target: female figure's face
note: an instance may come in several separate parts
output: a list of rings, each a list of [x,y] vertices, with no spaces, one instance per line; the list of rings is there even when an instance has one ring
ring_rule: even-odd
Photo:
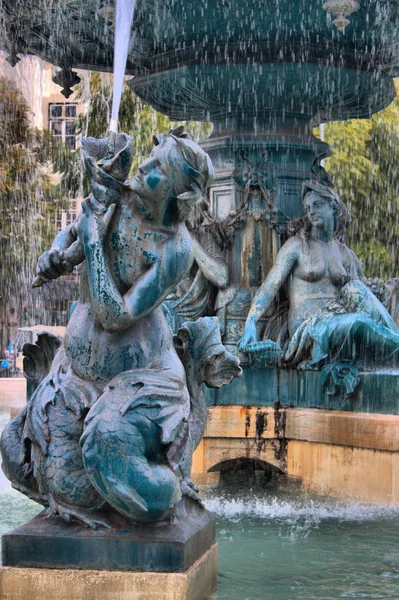
[[[323,228],[334,226],[334,210],[333,203],[326,198],[314,192],[312,192],[306,196],[303,204],[305,213],[312,226],[312,227]]]

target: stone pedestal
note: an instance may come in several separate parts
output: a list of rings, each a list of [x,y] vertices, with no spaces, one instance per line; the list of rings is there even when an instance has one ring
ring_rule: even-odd
[[[217,565],[217,545],[215,542],[207,552],[186,571],[181,573],[136,572],[60,569],[4,567],[0,568],[0,596],[2,600],[70,600],[74,599],[85,600],[171,600],[204,600],[211,599],[216,589]]]
[[[44,511],[27,523],[3,536],[2,541],[3,566],[0,572],[0,599],[5,600],[69,600],[73,599],[120,600],[204,600],[212,595],[216,589],[217,569],[217,546],[215,540],[215,517],[188,499],[172,522],[149,525],[133,525],[114,513],[107,515],[114,529],[101,528],[94,531],[76,524],[67,524],[59,517],[46,517]]]
[[[304,214],[300,198],[302,181],[312,177],[312,167],[331,154],[328,144],[312,135],[312,129],[306,121],[301,124],[279,120],[272,125],[267,117],[262,124],[263,130],[254,131],[250,124],[244,123],[232,125],[230,129],[223,129],[221,123],[215,123],[211,137],[201,142],[201,146],[210,154],[215,170],[215,179],[211,188],[211,207],[214,214],[218,219],[223,219],[233,210],[237,210],[241,202],[240,185],[251,179],[253,184],[258,184],[272,192],[271,203],[288,218],[295,218]]]
[[[132,526],[123,522],[117,523],[117,529],[102,529],[92,530],[73,523],[68,524],[58,517],[46,517],[44,511],[24,525],[4,535],[2,539],[2,557],[4,566],[36,568],[136,571],[173,572],[185,572],[215,543],[215,518],[207,511],[202,509],[178,518],[171,524],[137,525]]]
[[[211,157],[215,170],[215,177],[209,191],[209,209],[220,233],[220,243],[229,271],[229,289],[219,291],[215,304],[215,311],[222,324],[223,342],[230,352],[237,353],[236,345],[243,333],[245,321],[255,293],[267,276],[286,237],[289,220],[303,216],[303,209],[300,198],[303,181],[321,175],[320,161],[330,154],[329,146],[312,135],[310,125],[305,121],[276,119],[272,124],[266,116],[261,130],[255,132],[248,121],[237,122],[233,118],[225,129],[222,122],[216,123],[211,136],[200,144]],[[263,330],[269,317],[275,313],[276,308],[273,303],[258,325]],[[243,366],[247,364],[247,355],[239,355]]]

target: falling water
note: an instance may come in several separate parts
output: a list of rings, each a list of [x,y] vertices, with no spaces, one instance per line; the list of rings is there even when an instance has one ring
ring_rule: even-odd
[[[336,600],[340,598],[399,598],[399,513],[396,507],[369,506],[279,492],[257,493],[241,484],[240,489],[209,492],[205,500],[207,508],[217,514],[220,555],[218,600]],[[326,127],[326,139],[336,150],[335,158],[325,165],[351,201],[356,249],[361,248],[370,274],[396,273],[398,179],[398,143],[397,120],[399,105],[397,99],[392,106],[369,122],[370,130],[364,131],[365,122],[330,123]],[[212,102],[217,108],[237,98],[237,111],[243,121],[246,114],[245,102],[250,105],[254,97],[256,116],[270,100],[270,87],[265,85],[260,90],[255,86],[262,76],[263,64],[249,86],[237,70],[224,77],[223,63],[215,67],[215,81],[224,84],[212,90]],[[317,10],[302,10],[299,25],[294,23],[296,3],[292,3],[286,25],[281,11],[282,1],[264,8],[265,21],[264,32],[266,46],[280,45],[279,39],[302,38],[304,48],[311,45],[317,22]],[[119,109],[136,0],[116,0],[113,107],[110,129],[116,133]],[[0,533],[5,533],[34,515],[41,508],[11,488],[0,472]],[[310,72],[303,68],[302,72],[315,87],[306,90],[308,101],[313,101],[324,89],[327,106],[337,97],[345,98],[343,76],[339,81],[318,72],[312,80]],[[234,22],[244,23],[242,38],[244,44],[257,43],[250,19],[250,12],[257,2],[241,3],[242,19],[239,10],[235,21],[228,13],[229,4],[240,6],[239,2],[220,2],[226,12],[224,24],[229,39],[234,36]],[[288,84],[283,73],[276,80],[274,97],[281,98]],[[150,119],[152,130],[168,129],[152,109]],[[183,29],[187,19],[182,17],[180,34],[189,46],[189,31]],[[297,100],[294,94],[286,99],[286,109],[293,111]],[[56,39],[67,23],[59,19],[53,32]],[[133,116],[145,133],[145,119],[140,112]],[[212,13],[206,1],[201,6],[203,19]],[[190,11],[190,4],[182,2],[179,8],[181,16]],[[0,430],[10,417],[0,410]],[[20,251],[21,242],[17,237],[10,247],[15,252]],[[42,17],[49,20],[56,2],[51,0],[49,10]],[[109,96],[103,84],[100,93],[107,104]],[[382,261],[385,243],[388,248],[385,267]],[[30,251],[36,253],[37,240],[32,240]],[[380,12],[390,3],[376,3]],[[3,270],[9,256],[0,256]],[[376,20],[371,40],[377,35],[378,24]],[[345,37],[355,31],[354,20]],[[337,43],[336,32],[331,31],[332,43]],[[302,51],[300,60],[306,65],[306,53]],[[374,57],[377,48],[369,46],[369,51]],[[205,59],[201,61],[202,67],[210,68]],[[274,5],[275,16],[268,13]],[[26,213],[27,208],[22,205],[20,210]],[[226,49],[225,62],[230,60]],[[378,171],[371,170],[377,163]],[[35,80],[32,89],[38,89]],[[381,185],[381,173],[385,179]],[[306,104],[301,109],[305,114]]]
[[[115,19],[114,56],[114,72],[113,95],[112,109],[110,127],[110,131],[117,133],[118,127],[118,115],[123,85],[123,81],[125,73],[128,50],[135,6],[135,0],[116,0]]]

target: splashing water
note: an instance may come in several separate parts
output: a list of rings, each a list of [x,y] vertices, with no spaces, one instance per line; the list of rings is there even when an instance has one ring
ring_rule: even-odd
[[[135,7],[135,0],[116,0],[115,17],[114,59],[114,72],[113,95],[112,109],[110,127],[111,132],[117,133],[118,129],[118,116],[125,72],[131,32]]]
[[[224,493],[211,495],[205,501],[206,508],[221,518],[238,520],[243,517],[249,517],[285,521],[293,523],[303,520],[310,520],[316,527],[322,520],[335,519],[341,522],[362,522],[373,521],[383,518],[399,517],[399,507],[355,503],[309,496],[305,494],[284,496],[278,495],[243,496],[233,499],[226,498]]]
[[[222,489],[206,492],[206,507],[217,514],[217,538],[219,546],[219,572],[217,600],[336,600],[340,598],[379,598],[399,600],[399,554],[397,543],[399,532],[399,508],[345,502],[297,492],[254,492],[242,486],[241,490]]]

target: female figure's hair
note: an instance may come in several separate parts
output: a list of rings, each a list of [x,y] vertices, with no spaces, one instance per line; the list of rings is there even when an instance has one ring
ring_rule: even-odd
[[[162,146],[167,143],[172,139],[185,162],[190,183],[191,190],[180,194],[177,198],[177,203],[180,220],[186,220],[190,214],[194,206],[201,200],[203,191],[210,186],[214,176],[214,169],[209,155],[195,142],[188,138],[183,126],[179,126],[168,133],[168,135],[159,134],[153,137],[154,145],[158,145]]]
[[[307,196],[314,192],[326,199],[332,204],[334,213],[334,238],[340,242],[345,244],[346,232],[350,222],[350,215],[347,208],[335,190],[330,186],[324,184],[316,180],[306,180],[302,186],[301,198],[303,205]],[[304,252],[308,253],[308,244],[311,228],[312,226],[306,214],[305,216],[297,219],[293,219],[289,224],[288,228],[290,236],[298,234],[302,241]]]

